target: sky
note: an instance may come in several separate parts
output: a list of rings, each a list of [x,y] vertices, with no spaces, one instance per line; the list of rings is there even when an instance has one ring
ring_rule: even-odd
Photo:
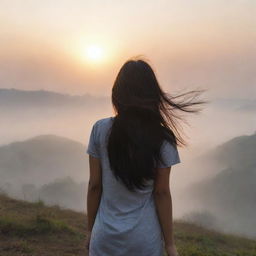
[[[252,0],[195,0],[191,1],[179,0],[144,0],[138,1],[96,0],[92,1],[84,0],[41,1],[37,0],[0,0],[0,88],[14,88],[28,90],[37,90],[41,89],[73,94],[82,94],[87,93],[106,96],[110,95],[114,80],[123,63],[134,56],[140,56],[148,60],[155,71],[161,86],[169,92],[198,88],[207,89],[210,97],[247,98],[255,98],[256,92],[255,74],[256,60],[256,2]],[[88,48],[98,46],[103,56],[96,61],[88,57]]]

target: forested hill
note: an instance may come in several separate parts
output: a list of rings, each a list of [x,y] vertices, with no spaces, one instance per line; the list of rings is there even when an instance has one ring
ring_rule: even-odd
[[[220,145],[208,155],[208,158],[223,166],[221,170],[218,170],[216,175],[204,181],[194,185],[191,190],[191,194],[200,201],[203,206],[212,214],[218,218],[218,225],[221,230],[229,230],[229,232],[236,233],[245,234],[251,237],[256,237],[256,220],[255,216],[256,208],[255,200],[256,190],[256,160],[255,156],[256,144],[256,133],[249,135],[245,135],[236,137]]]

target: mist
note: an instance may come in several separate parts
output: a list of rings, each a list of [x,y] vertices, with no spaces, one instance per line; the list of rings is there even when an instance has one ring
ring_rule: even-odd
[[[1,189],[13,197],[33,201],[42,200],[50,205],[54,204],[80,211],[86,211],[86,198],[89,169],[88,156],[85,152],[92,124],[99,119],[106,117],[113,116],[113,111],[110,97],[102,97],[91,95],[70,95],[42,90],[38,91],[33,91],[1,89],[0,93],[1,105],[1,159],[0,163]],[[226,163],[212,157],[221,145],[236,137],[244,135],[250,136],[255,132],[256,122],[255,116],[256,111],[255,100],[243,98],[225,98],[213,98],[198,115],[187,114],[186,119],[187,123],[182,123],[188,144],[186,148],[178,148],[182,163],[172,167],[170,182],[174,208],[174,218],[184,218],[215,229],[244,234],[250,236],[256,236],[249,224],[245,225],[243,215],[238,222],[242,224],[233,228],[234,218],[240,218],[229,214],[233,209],[221,211],[218,200],[211,201],[206,198],[201,198],[202,191],[206,191],[205,186],[201,191],[196,189],[222,172],[226,167]]]

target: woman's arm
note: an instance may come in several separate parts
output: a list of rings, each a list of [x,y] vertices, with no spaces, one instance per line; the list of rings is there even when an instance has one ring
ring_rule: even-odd
[[[90,233],[91,232],[93,227],[96,216],[100,202],[101,198],[102,190],[102,175],[100,159],[89,155],[90,179],[89,177],[89,179],[87,197],[87,229]]]
[[[153,194],[157,212],[159,220],[162,230],[165,243],[165,248],[169,251],[173,251],[171,255],[177,255],[177,253],[174,245],[173,226],[172,202],[172,199],[170,191],[169,182],[170,173],[171,167],[166,167],[168,168],[159,168],[157,171],[157,176],[155,181],[154,182],[154,187]]]

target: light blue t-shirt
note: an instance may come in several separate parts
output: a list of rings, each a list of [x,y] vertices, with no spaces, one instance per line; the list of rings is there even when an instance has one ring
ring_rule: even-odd
[[[109,165],[109,161],[107,151],[107,139],[114,117],[106,117],[95,122],[92,128],[86,152],[96,158],[100,158],[102,170],[102,185],[103,187],[101,200],[92,231],[89,249],[89,256],[163,256],[164,249],[164,242],[161,229],[156,210],[152,192],[154,185],[153,180],[148,181],[146,188],[142,189],[137,189],[133,192],[129,191],[121,182],[116,180]],[[161,152],[164,163],[158,165],[158,168],[169,167],[181,162],[177,148],[165,140],[161,147]]]

